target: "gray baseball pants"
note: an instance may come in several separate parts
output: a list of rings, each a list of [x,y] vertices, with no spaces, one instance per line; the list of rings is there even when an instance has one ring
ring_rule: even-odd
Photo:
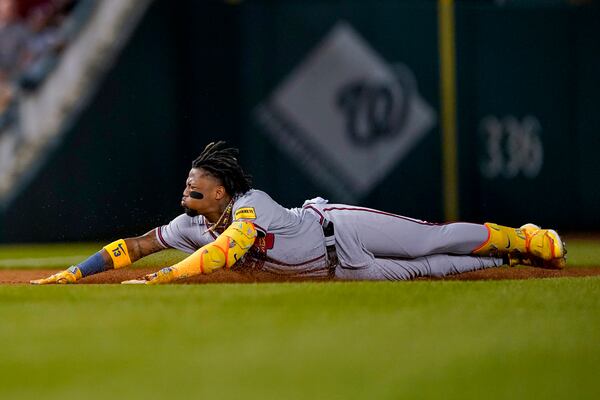
[[[396,280],[405,280],[426,276],[433,276],[437,277],[480,269],[500,266],[503,262],[501,258],[473,256],[471,252],[488,239],[488,230],[484,225],[467,223],[433,224],[418,220],[367,208],[336,204],[314,205],[323,216],[333,222],[335,227],[336,246],[340,265],[336,271],[336,277],[341,279]]]

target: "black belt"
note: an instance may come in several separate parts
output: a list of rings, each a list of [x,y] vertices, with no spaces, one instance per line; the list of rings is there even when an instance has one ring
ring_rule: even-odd
[[[323,219],[322,227],[325,238],[326,253],[327,259],[328,278],[332,280],[335,276],[335,271],[337,266],[339,262],[336,250],[335,243],[335,239],[334,224],[330,221],[326,219]]]

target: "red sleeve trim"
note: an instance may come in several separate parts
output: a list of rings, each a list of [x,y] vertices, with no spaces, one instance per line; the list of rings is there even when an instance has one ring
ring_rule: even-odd
[[[172,248],[164,239],[162,233],[162,229],[165,227],[163,226],[156,228],[157,237],[160,243],[166,248]]]

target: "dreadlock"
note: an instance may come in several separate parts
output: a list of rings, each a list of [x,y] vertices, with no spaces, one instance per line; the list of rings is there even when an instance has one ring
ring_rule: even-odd
[[[244,173],[236,157],[239,153],[238,148],[226,148],[226,142],[222,141],[212,142],[206,146],[202,152],[192,163],[192,168],[201,168],[212,176],[219,179],[229,195],[245,194],[251,187],[251,176]]]

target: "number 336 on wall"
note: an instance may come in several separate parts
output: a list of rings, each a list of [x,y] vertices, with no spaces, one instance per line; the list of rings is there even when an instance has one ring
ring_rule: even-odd
[[[480,170],[482,175],[489,179],[500,177],[511,179],[520,174],[527,178],[535,178],[539,173],[543,164],[543,148],[540,136],[541,128],[540,122],[536,117],[527,115],[520,122],[516,117],[508,115],[500,119],[495,116],[487,116],[482,119],[479,125],[479,131],[482,136],[483,152],[480,162]]]

